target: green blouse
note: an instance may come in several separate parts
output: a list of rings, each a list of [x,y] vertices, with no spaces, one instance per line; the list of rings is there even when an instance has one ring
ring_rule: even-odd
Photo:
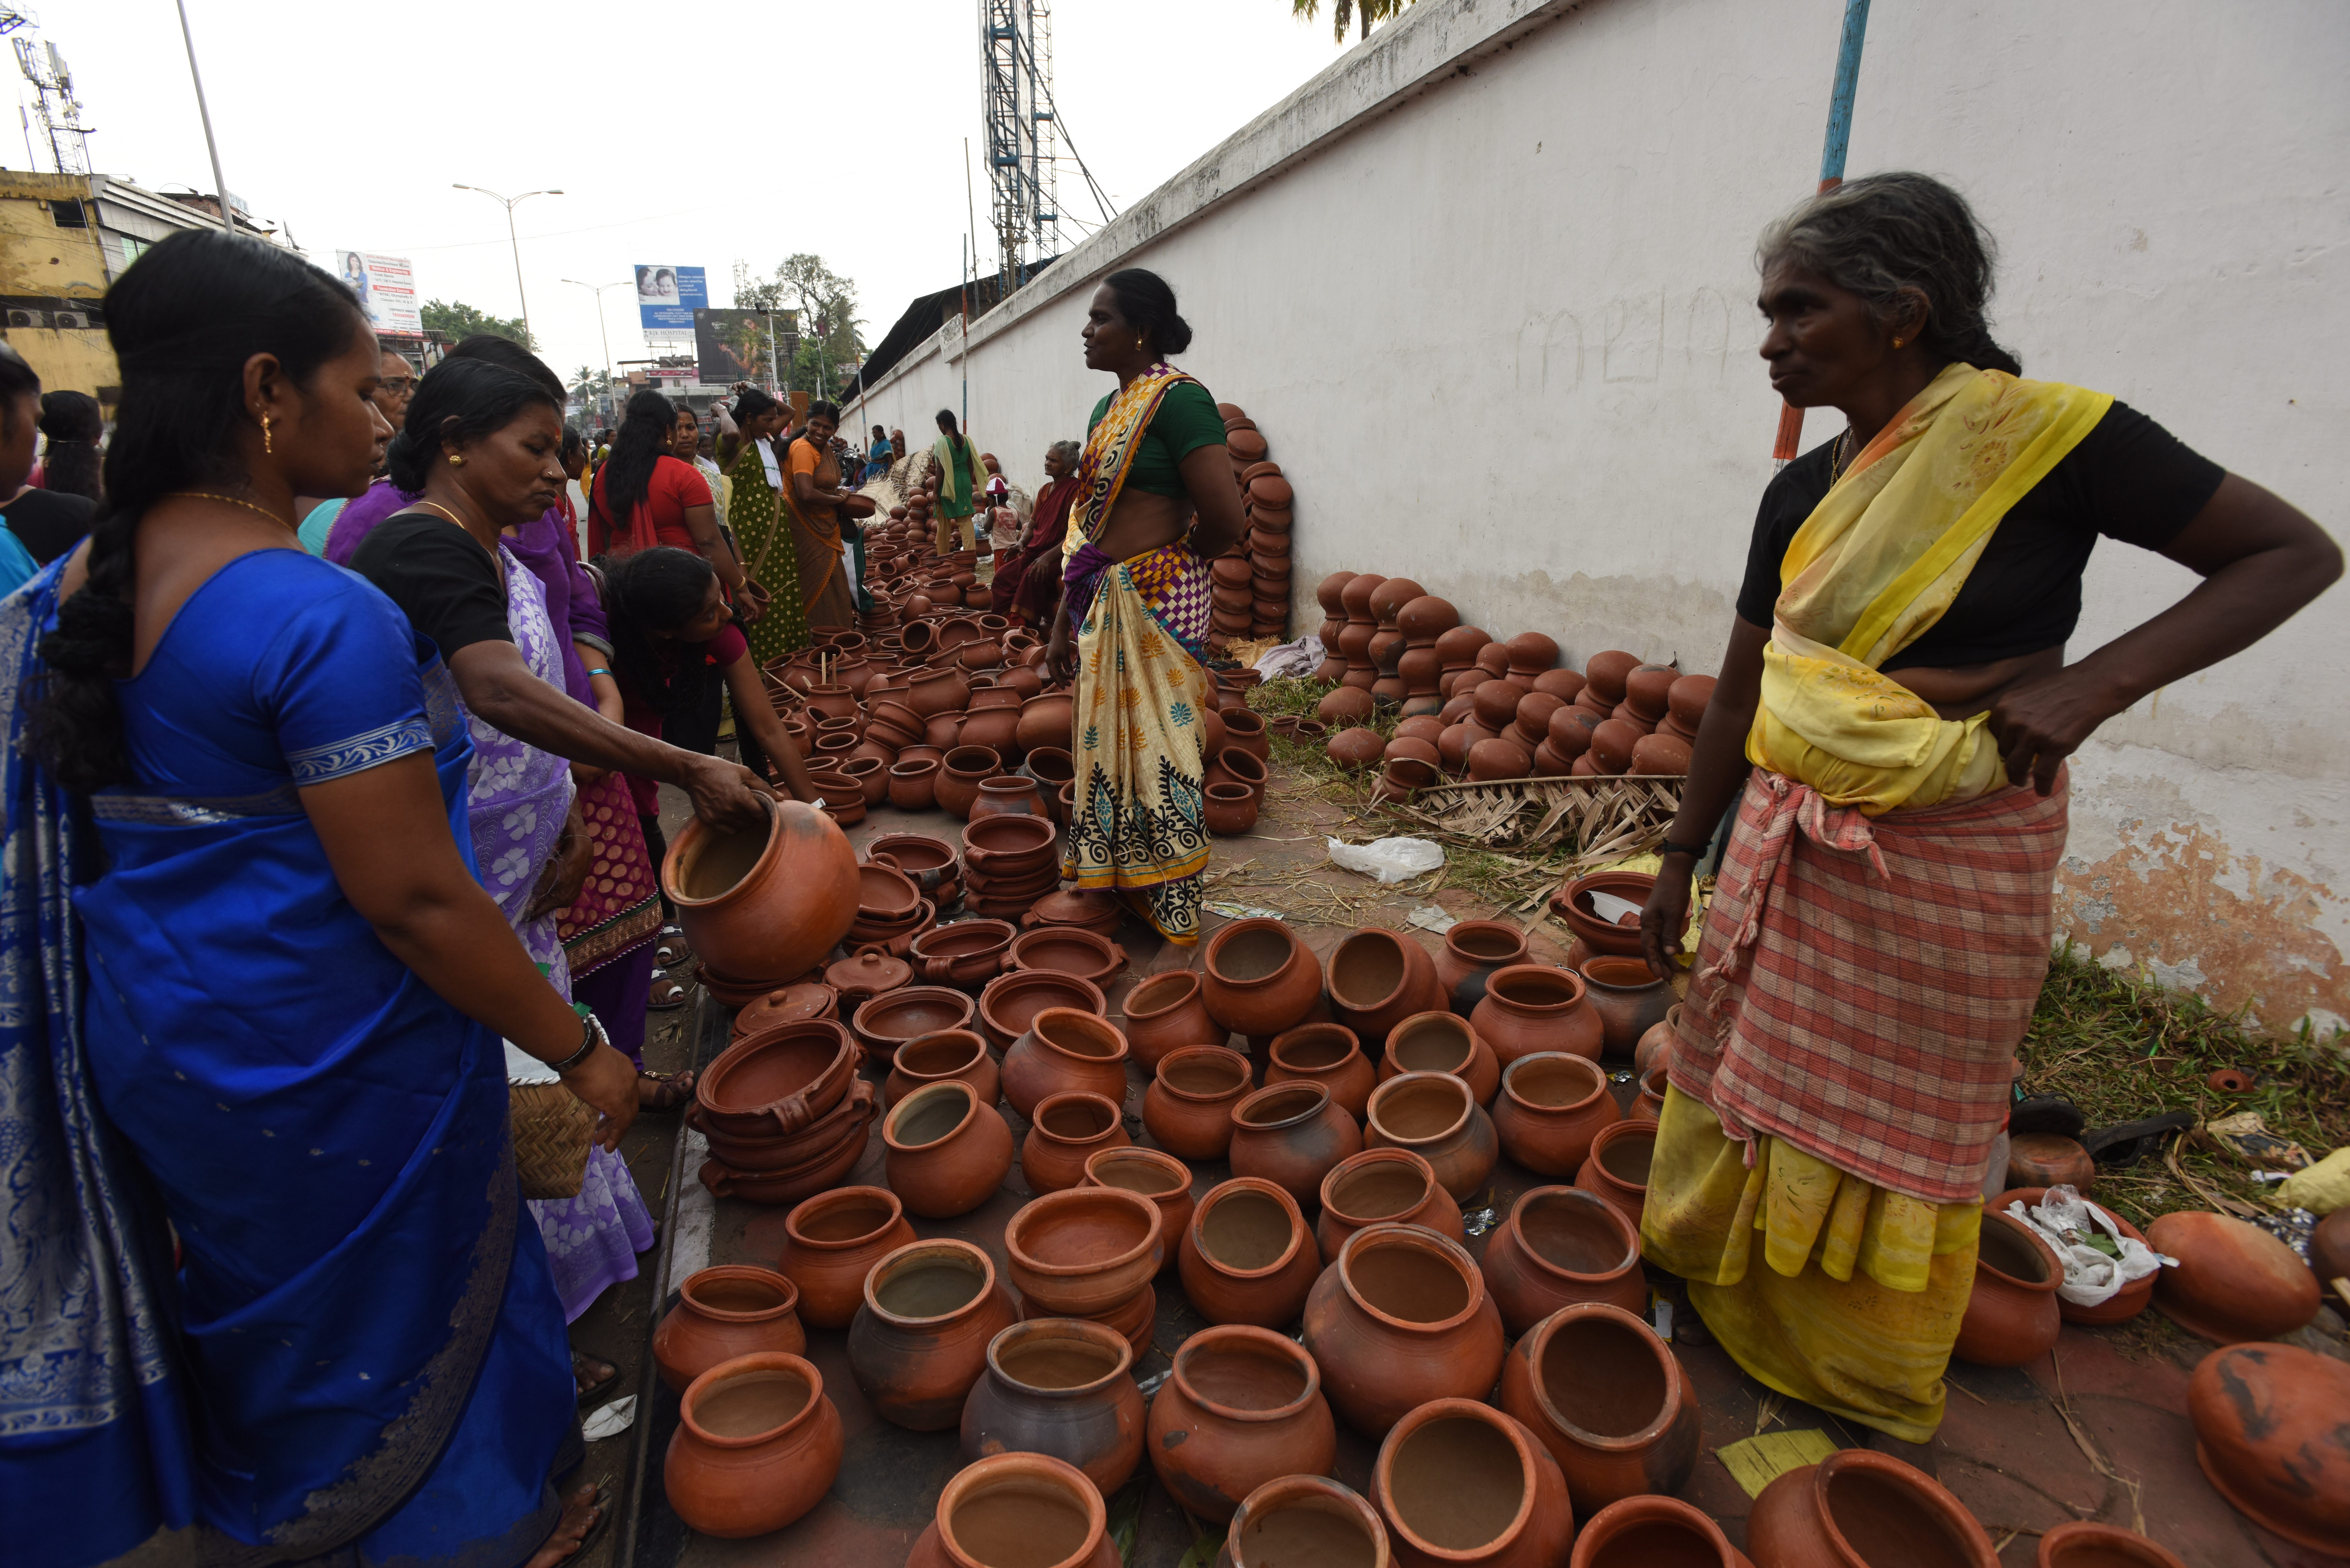
[[[1225,443],[1224,423],[1209,391],[1195,382],[1183,381],[1172,386],[1160,399],[1129,462],[1126,486],[1171,497],[1187,493],[1179,470],[1181,460],[1201,448]],[[1105,395],[1093,410],[1087,424],[1088,436],[1108,410],[1112,395]]]

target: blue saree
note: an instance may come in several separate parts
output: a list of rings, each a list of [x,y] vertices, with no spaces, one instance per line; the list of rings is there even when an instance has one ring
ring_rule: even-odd
[[[86,819],[12,749],[7,759],[9,891],[0,961],[0,1115],[57,1127],[43,1148],[6,1147],[0,1373],[57,1346],[110,1401],[33,1391],[27,1408],[0,1407],[0,1514],[16,1521],[11,1560],[68,1568],[123,1551],[157,1527],[197,1524],[200,1562],[259,1564],[327,1555],[355,1564],[411,1561],[507,1568],[536,1548],[557,1517],[549,1473],[575,1423],[567,1343],[536,1227],[520,1221],[500,1043],[438,997],[390,953],[341,893],[296,792],[421,752],[432,755],[455,840],[471,859],[465,784],[472,748],[440,659],[386,598],[352,574],[292,549],[236,557],[186,601],[138,677],[117,683],[135,784],[91,796]],[[177,1281],[160,1288],[129,1262],[161,1232],[126,1198],[99,1246],[87,1206],[26,1205],[17,1190],[67,1191],[52,1169],[61,1157],[103,1172],[127,1194],[151,1183],[182,1249]],[[53,619],[56,566],[0,609],[8,733],[21,733],[16,686],[39,668],[30,642]],[[49,824],[69,848],[44,887],[68,890],[78,921],[23,922],[15,876],[26,827]],[[49,1066],[49,1104],[18,1091],[18,1055]],[[35,1275],[47,1320],[17,1315],[18,1270]],[[48,982],[45,1019],[24,1004],[29,981]],[[71,995],[87,975],[78,1039]],[[75,1122],[73,1097],[103,1112]]]

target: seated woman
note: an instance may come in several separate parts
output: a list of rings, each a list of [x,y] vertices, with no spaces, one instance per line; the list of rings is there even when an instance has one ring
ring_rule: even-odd
[[[1075,473],[1081,449],[1075,441],[1054,441],[1043,461],[1048,482],[1035,499],[1032,525],[1014,551],[997,559],[992,591],[992,613],[1018,618],[1024,625],[1050,627],[1060,598],[1061,550],[1077,489]]]
[[[1129,268],[1111,275],[1094,293],[1083,335],[1086,366],[1116,375],[1119,388],[1095,406],[1077,477],[1078,503],[1063,544],[1065,592],[1047,646],[1054,678],[1077,681],[1072,737],[1078,807],[1063,839],[1063,874],[1088,888],[1116,889],[1170,941],[1197,942],[1201,875],[1210,856],[1203,819],[1201,714],[1214,704],[1212,687],[1200,661],[1209,628],[1208,560],[1232,546],[1244,521],[1213,397],[1196,379],[1163,362],[1191,341],[1170,287],[1154,273]]]

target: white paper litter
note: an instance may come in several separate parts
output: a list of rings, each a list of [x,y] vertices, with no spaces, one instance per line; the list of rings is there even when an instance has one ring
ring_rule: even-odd
[[[1207,911],[1230,919],[1286,919],[1283,911],[1261,907],[1246,906],[1233,901],[1204,901],[1202,908]]]
[[[1440,907],[1431,905],[1414,908],[1409,914],[1408,921],[1410,925],[1439,934],[1447,932],[1459,923],[1457,918]]]
[[[1383,886],[1397,883],[1440,868],[1446,863],[1442,848],[1431,841],[1412,837],[1388,837],[1362,846],[1349,846],[1335,838],[1326,840],[1330,859],[1343,868],[1376,877]]]
[[[1643,910],[1642,905],[1595,888],[1588,894],[1595,912],[1602,921],[1611,925],[1620,924],[1625,915],[1639,916]]]
[[[560,1075],[550,1065],[523,1051],[510,1041],[503,1041],[510,1085],[541,1085],[560,1082]]]
[[[1309,634],[1295,641],[1278,645],[1265,651],[1253,667],[1264,679],[1309,676],[1326,660],[1326,649],[1317,635]]]
[[[2037,1207],[2028,1208],[2020,1200],[2008,1204],[2005,1213],[2029,1225],[2047,1241],[2064,1264],[2066,1277],[2056,1292],[2061,1298],[2085,1307],[2104,1303],[2129,1282],[2154,1273],[2162,1265],[2177,1265],[2177,1260],[2158,1253],[2142,1242],[2123,1235],[2106,1211],[2081,1198],[2074,1187],[2062,1185],[2049,1189]],[[2080,1239],[2099,1230],[2116,1241],[2121,1255],[2117,1261]]]
[[[630,1428],[635,1418],[637,1397],[630,1395],[601,1407],[586,1418],[582,1426],[582,1436],[588,1441],[598,1441],[620,1435]]]

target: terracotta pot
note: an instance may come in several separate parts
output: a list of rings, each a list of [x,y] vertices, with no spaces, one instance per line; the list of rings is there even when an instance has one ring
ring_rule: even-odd
[[[1648,1122],[1622,1121],[1602,1128],[1593,1138],[1591,1152],[1578,1172],[1574,1185],[1610,1201],[1638,1230],[1644,1208],[1648,1173],[1656,1135],[1656,1125]]]
[[[969,711],[955,737],[960,747],[984,747],[997,753],[1000,759],[1017,756],[1016,736],[1021,716],[1016,708],[989,707]]]
[[[1040,1196],[1077,1186],[1082,1181],[1086,1158],[1105,1148],[1128,1146],[1131,1141],[1123,1126],[1118,1103],[1099,1095],[1079,1091],[1050,1095],[1036,1106],[1036,1114],[1020,1148],[1019,1162],[1030,1192]]]
[[[1013,1216],[1004,1231],[1010,1277],[1025,1300],[1051,1312],[1081,1314],[1103,1311],[1132,1297],[1156,1276],[1163,1259],[1160,1210],[1148,1197],[1121,1188],[1076,1186],[1034,1198]]]
[[[1017,928],[1003,920],[972,919],[934,927],[912,939],[908,954],[928,985],[951,985],[973,993],[1004,967]]]
[[[950,666],[925,670],[916,673],[900,701],[927,722],[943,713],[963,710],[968,701],[970,689],[967,676],[958,669]]]
[[[931,1523],[917,1538],[906,1560],[906,1568],[1121,1568],[1117,1544],[1108,1533],[1102,1493],[1081,1470],[1047,1454],[1008,1452],[980,1459],[951,1478],[941,1493]]]
[[[856,1046],[838,1024],[824,1018],[780,1023],[733,1042],[698,1076],[694,1105],[707,1128],[736,1137],[785,1137],[800,1134],[837,1108],[846,1097],[854,1076]]]
[[[940,1082],[957,1081],[969,1085],[980,1105],[993,1106],[999,1096],[1000,1073],[981,1035],[969,1030],[951,1030],[920,1037],[899,1046],[883,1090],[883,1106],[893,1106],[917,1089]]]
[[[1378,1075],[1381,1083],[1404,1072],[1440,1072],[1462,1079],[1481,1105],[1492,1105],[1501,1082],[1501,1069],[1492,1049],[1467,1022],[1455,1014],[1434,1011],[1408,1017],[1390,1033]]]
[[[1131,1477],[1142,1459],[1146,1411],[1131,1373],[1135,1352],[1121,1335],[1098,1324],[1066,1317],[1016,1323],[998,1334],[987,1351],[987,1371],[969,1394],[962,1417],[959,1459],[967,1465],[991,1455],[1009,1452],[1045,1454],[1076,1467],[1107,1497]]]
[[[1127,1044],[1123,1035],[1104,1018],[1072,1008],[1046,1008],[1035,1014],[1028,1028],[1006,1052],[1001,1075],[1004,1097],[1022,1116],[1033,1119],[1042,1100],[1056,1093],[1088,1091],[1107,1099],[1113,1106],[1122,1104],[1126,1089]]]
[[[1638,1314],[1604,1302],[1571,1304],[1539,1321],[1515,1343],[1502,1373],[1499,1406],[1528,1427],[1559,1463],[1580,1506],[1591,1509],[1645,1492],[1675,1493],[1687,1483],[1701,1453],[1700,1417],[1694,1390],[1672,1351]]]
[[[795,1311],[799,1291],[790,1279],[764,1267],[723,1264],[696,1272],[680,1285],[678,1304],[663,1317],[654,1332],[653,1351],[660,1376],[671,1388],[681,1391],[712,1367],[738,1356],[765,1352],[796,1355],[806,1348],[806,1335]]]
[[[1606,1026],[1590,1002],[1584,977],[1570,971],[1537,964],[1506,966],[1487,975],[1487,996],[1471,1011],[1470,1023],[1504,1066],[1521,1056],[1540,1052],[1561,1052],[1596,1060],[1602,1050]]]
[[[1783,1472],[1757,1496],[1747,1521],[1748,1550],[1758,1568],[1807,1568],[1811,1565],[1895,1561],[1931,1563],[1955,1568],[1997,1568],[1998,1559],[1981,1526],[1947,1490],[1904,1461],[1866,1449],[1845,1449],[1820,1463]]]
[[[934,715],[927,721],[922,739],[925,745],[939,750],[941,755],[958,746],[965,713],[959,709]]]
[[[768,987],[796,980],[816,965],[847,932],[857,915],[858,862],[844,833],[822,810],[796,801],[767,802],[767,823],[744,833],[718,829],[699,817],[690,820],[671,845],[661,868],[661,880],[695,953],[735,979]]]
[[[1216,1558],[1219,1568],[1389,1568],[1395,1560],[1383,1522],[1367,1502],[1341,1483],[1318,1475],[1292,1474],[1269,1480],[1246,1498],[1227,1528],[1224,1546]]]
[[[2350,1538],[2350,1366],[2307,1349],[2272,1344],[2246,1344],[2205,1356],[2189,1379],[2189,1409],[2197,1435],[2197,1459],[2206,1475],[2227,1500],[2262,1528],[2318,1552],[2338,1554]]]
[[[1004,961],[1008,969],[1048,971],[1074,975],[1098,986],[1107,983],[1128,961],[1124,949],[1108,939],[1080,928],[1045,926],[1023,933],[1011,942]]]
[[[1366,768],[1376,764],[1382,759],[1387,743],[1376,732],[1366,727],[1355,727],[1336,731],[1330,735],[1324,746],[1326,755],[1335,765],[1347,768]]]
[[[1075,697],[1067,692],[1048,692],[1027,700],[1023,705],[1014,743],[1024,753],[1043,747],[1072,747]]]
[[[1267,764],[1248,752],[1228,745],[1213,754],[1202,776],[1203,787],[1226,783],[1241,784],[1249,787],[1261,799],[1269,779]]]
[[[1222,1160],[1228,1155],[1233,1134],[1232,1110],[1252,1093],[1251,1071],[1247,1058],[1219,1044],[1177,1047],[1161,1058],[1144,1096],[1142,1117],[1147,1131],[1161,1148],[1186,1160]]]
[[[1624,925],[1600,918],[1591,901],[1590,894],[1600,891],[1638,906],[1645,905],[1656,879],[1649,872],[1600,871],[1575,879],[1567,884],[1550,900],[1550,907],[1595,953],[1634,958],[1641,953],[1638,924]]]
[[[878,836],[868,846],[868,857],[877,859],[887,858],[898,870],[914,882],[924,898],[935,899],[942,885],[957,880],[961,871],[959,854],[953,845],[936,837],[908,834]],[[938,762],[937,757],[901,757],[899,766]]]
[[[1958,1358],[1987,1366],[2021,1366],[2037,1359],[2055,1344],[2062,1325],[2055,1292],[2064,1280],[2064,1267],[2049,1245],[2021,1221],[1987,1207],[1981,1216],[1978,1254],[1971,1292],[1952,1353]]]
[[[1640,1089],[1633,1103],[1625,1112],[1626,1118],[1654,1123],[1659,1121],[1669,1082],[1669,1066],[1659,1063],[1639,1080]]]
[[[1535,1188],[1522,1195],[1490,1239],[1480,1266],[1511,1334],[1520,1336],[1559,1308],[1586,1301],[1604,1302],[1638,1316],[1646,1311],[1648,1288],[1641,1263],[1639,1237],[1617,1209],[1590,1194],[1571,1187]]]
[[[954,817],[968,819],[978,798],[980,785],[986,780],[999,776],[1003,769],[1000,756],[993,749],[976,745],[957,744],[946,752],[934,791],[936,805]]]
[[[1540,1053],[1517,1059],[1504,1075],[1492,1115],[1501,1146],[1517,1164],[1537,1174],[1571,1179],[1580,1170],[1598,1133],[1621,1119],[1605,1073],[1588,1059],[1561,1053]]]
[[[1122,1025],[1132,1058],[1144,1068],[1155,1071],[1160,1061],[1175,1049],[1192,1044],[1224,1044],[1230,1033],[1210,1016],[1203,996],[1202,978],[1196,971],[1170,971],[1138,981],[1128,991],[1121,1005]]]
[[[1035,779],[1026,776],[1006,775],[983,780],[970,815],[972,821],[1007,815],[1049,818],[1051,814]]]
[[[916,1240],[898,1196],[879,1187],[847,1187],[811,1196],[789,1212],[785,1222],[785,1239],[778,1262],[779,1270],[799,1288],[797,1314],[809,1326],[834,1328],[847,1326],[862,1303],[864,1280],[876,1262]]]
[[[767,1534],[799,1520],[823,1500],[838,1471],[844,1442],[842,1423],[816,1366],[796,1354],[767,1352],[726,1360],[697,1376],[681,1396],[680,1423],[665,1452],[662,1480],[668,1503],[690,1528],[706,1535],[731,1540]]]
[[[941,764],[935,761],[924,759],[910,763],[900,761],[889,769],[888,797],[893,806],[909,811],[931,809],[935,803],[935,789]]]
[[[1223,713],[1227,749],[1237,748],[1263,761],[1269,761],[1270,748],[1265,722],[1262,715],[1244,708]]]
[[[796,1163],[736,1166],[721,1154],[702,1163],[696,1177],[715,1197],[738,1197],[754,1203],[786,1205],[829,1188],[852,1168],[864,1153],[874,1108],[870,1086],[860,1082],[837,1114],[843,1117],[837,1140],[815,1136],[793,1156]]]
[[[1323,1179],[1335,1165],[1363,1148],[1363,1134],[1352,1116],[1332,1100],[1326,1085],[1312,1082],[1272,1085],[1242,1099],[1231,1110],[1232,1134],[1227,1157],[1234,1175],[1271,1179],[1302,1204],[1315,1199]]]
[[[1037,1013],[1050,1007],[1066,1007],[1103,1016],[1107,1005],[1098,987],[1075,978],[1045,971],[1014,971],[991,981],[981,994],[978,1011],[981,1030],[992,1051],[1001,1057],[1017,1039],[1027,1032]]]
[[[1378,1086],[1368,1104],[1367,1146],[1405,1147],[1425,1158],[1440,1183],[1458,1201],[1480,1192],[1497,1161],[1500,1147],[1491,1117],[1476,1103],[1466,1082],[1447,1073],[1402,1073]]]
[[[1677,1002],[1667,1009],[1666,1017],[1645,1033],[1634,1050],[1634,1072],[1645,1080],[1652,1068],[1668,1065],[1677,1042],[1678,1025],[1681,1004]]]
[[[725,1129],[713,1123],[698,1105],[687,1111],[688,1123],[707,1137],[712,1156],[738,1170],[773,1176],[799,1172],[828,1157],[829,1151],[868,1119],[874,1096],[870,1085],[853,1081],[839,1103],[823,1116],[790,1133],[777,1135],[770,1125],[746,1134]]]
[[[2009,1187],[2050,1187],[2068,1184],[2085,1195],[2094,1187],[2096,1167],[2085,1148],[2076,1139],[2047,1133],[2021,1133],[2012,1135],[2006,1178]]]
[[[1419,942],[1408,935],[1373,929],[1355,931],[1332,949],[1326,968],[1326,985],[1336,1018],[1366,1042],[1382,1042],[1395,1024],[1414,1014],[1445,1006],[1433,962]]]
[[[901,1247],[874,1264],[864,1283],[863,1299],[847,1335],[847,1355],[853,1377],[877,1413],[894,1424],[915,1430],[941,1430],[957,1425],[968,1391],[984,1371],[986,1345],[1015,1319],[1012,1302],[998,1282],[987,1252],[966,1241],[938,1239]]]
[[[1380,1438],[1409,1411],[1437,1397],[1481,1398],[1492,1387],[1503,1357],[1502,1320],[1471,1259],[1459,1242],[1411,1225],[1380,1224],[1360,1230],[1344,1243],[1337,1262],[1316,1281],[1305,1307],[1303,1343],[1323,1370],[1326,1394],[1336,1414],[1368,1437]]]
[[[1320,997],[1322,978],[1319,964],[1283,920],[1248,918],[1224,926],[1207,940],[1202,956],[1203,996],[1210,1016],[1230,1032],[1270,1037],[1303,1022]]]
[[[1225,836],[1242,836],[1252,830],[1259,819],[1260,810],[1257,794],[1243,784],[1219,783],[1205,787],[1203,806],[1203,823],[1211,833]]]
[[[1656,976],[1644,958],[1602,955],[1585,960],[1576,970],[1586,983],[1590,1007],[1598,1014],[1603,1027],[1603,1055],[1617,1059],[1629,1059],[1641,1036],[1661,1020],[1675,1000],[1669,982]]]
[[[941,1032],[968,1028],[974,1013],[972,999],[957,990],[935,986],[908,986],[883,994],[861,1004],[851,1017],[851,1028],[869,1061],[885,1065],[893,1062],[896,1051],[907,1042]]]
[[[2224,1345],[2285,1334],[2314,1319],[2321,1299],[2316,1278],[2298,1256],[2282,1241],[2245,1221],[2206,1211],[2184,1210],[2159,1216],[2146,1228],[2147,1241],[2158,1252],[2178,1260],[2178,1266],[2159,1269],[2154,1293],[2154,1306],[2190,1332]]]
[[[1270,1329],[1283,1329],[1296,1319],[1323,1268],[1319,1253],[1295,1199],[1279,1185],[1258,1179],[1236,1178],[1218,1185],[1200,1198],[1179,1250],[1179,1274],[1186,1298],[1200,1315],[1213,1324],[1245,1324]]]
[[[1716,1523],[1698,1508],[1673,1498],[1642,1494],[1610,1504],[1585,1521],[1575,1542],[1568,1568],[1653,1568],[1668,1563],[1677,1568],[1754,1568],[1748,1558],[1732,1544]]]
[[[2034,1560],[2037,1568],[2186,1568],[2180,1558],[2142,1535],[2114,1526],[2083,1521],[2056,1526],[2043,1535]]]
[[[1140,1195],[1153,1203],[1160,1216],[1160,1273],[1174,1266],[1180,1239],[1194,1212],[1191,1173],[1183,1161],[1160,1150],[1130,1146],[1099,1150],[1087,1157],[1080,1188],[1116,1188]]]
[[[2105,1303],[2090,1307],[2058,1297],[2058,1310],[2064,1322],[2085,1324],[2114,1324],[2135,1318],[2150,1303],[2156,1282],[2156,1275],[2147,1275],[2127,1282]],[[2043,1188],[2011,1188],[1985,1205],[1986,1214],[1995,1210],[2003,1214],[2019,1202],[2029,1208],[2037,1206],[2047,1194]],[[2089,1204],[2114,1222],[2123,1236],[2144,1242],[2147,1237],[2136,1227],[2102,1205]]]
[[[1040,870],[1057,873],[1057,831],[1047,819],[1016,815],[997,815],[978,819],[962,832],[962,858],[968,877],[1006,880],[1026,877]]]
[[[1266,1085],[1293,1082],[1318,1084],[1328,1091],[1332,1101],[1359,1124],[1378,1076],[1351,1030],[1336,1023],[1306,1023],[1278,1035],[1271,1043],[1265,1078]]]
[[[981,1207],[1001,1187],[1012,1166],[1014,1150],[1011,1132],[991,1102],[983,1102],[969,1084],[951,1080],[919,1087],[889,1113],[883,1124],[886,1179],[911,1212],[931,1220],[957,1217]]]
[[[1435,1399],[1405,1414],[1388,1434],[1375,1462],[1371,1499],[1388,1527],[1397,1562],[1422,1568],[1553,1568],[1565,1560],[1575,1532],[1566,1481],[1555,1460],[1512,1417],[1473,1398]]]
[[[1369,1148],[1339,1163],[1325,1179],[1319,1192],[1321,1210],[1315,1234],[1324,1266],[1335,1262],[1347,1240],[1368,1225],[1389,1223],[1413,1225],[1465,1243],[1465,1226],[1458,1204],[1437,1180],[1428,1162],[1408,1149]]]
[[[1299,1345],[1282,1335],[1259,1327],[1235,1324],[1205,1328],[1190,1336],[1175,1355],[1170,1376],[1150,1404],[1145,1446],[1160,1482],[1184,1511],[1203,1521],[1226,1523],[1253,1490],[1278,1477],[1326,1473],[1336,1460],[1336,1425],[1320,1390],[1319,1368]]]
[[[1440,987],[1450,1008],[1466,1016],[1483,995],[1482,978],[1500,968],[1527,961],[1528,943],[1526,932],[1513,922],[1495,920],[1459,921],[1445,936],[1444,946],[1434,961]]]
[[[1023,1302],[1019,1317],[1024,1322],[1058,1317],[1100,1324],[1123,1337],[1139,1357],[1152,1348],[1157,1310],[1157,1294],[1153,1286],[1145,1285],[1137,1293],[1102,1311],[1087,1314],[1055,1314],[1035,1303]]]
[[[831,985],[812,980],[772,991],[738,1011],[731,1026],[730,1045],[783,1024],[813,1021],[829,1021],[837,1011],[838,993]]]

